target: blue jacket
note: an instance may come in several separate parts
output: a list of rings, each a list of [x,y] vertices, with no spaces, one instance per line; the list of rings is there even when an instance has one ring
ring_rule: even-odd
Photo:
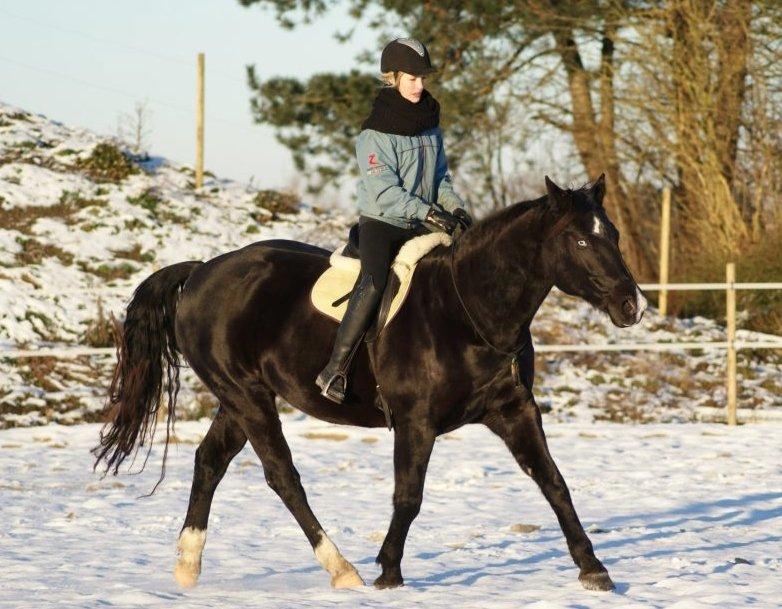
[[[431,206],[449,211],[465,207],[465,203],[454,192],[444,149],[442,132],[439,126],[424,131],[417,136],[405,136],[385,133],[371,129],[363,129],[357,137],[356,151],[360,172],[358,188],[358,205],[361,215],[390,223],[403,228],[413,227],[425,218]]]

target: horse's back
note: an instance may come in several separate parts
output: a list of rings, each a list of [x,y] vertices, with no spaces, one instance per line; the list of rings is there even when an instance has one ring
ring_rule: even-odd
[[[307,283],[307,279],[318,276],[328,265],[329,251],[314,245],[291,240],[276,239],[256,242],[240,249],[223,254],[209,260],[194,270],[183,289],[184,294],[192,297],[202,291],[217,292],[215,296],[219,298],[239,289],[245,290],[256,282],[272,279],[274,268],[284,269],[289,278],[294,274],[301,275],[299,283]]]
[[[211,259],[195,269],[183,287],[176,318],[177,340],[183,349],[202,349],[204,344],[237,343],[248,339],[248,333],[269,337],[276,333],[284,322],[294,319],[307,317],[310,313],[309,293],[315,281],[328,265],[328,252],[315,246],[288,240],[272,240],[255,243]],[[197,335],[198,348],[193,344]]]

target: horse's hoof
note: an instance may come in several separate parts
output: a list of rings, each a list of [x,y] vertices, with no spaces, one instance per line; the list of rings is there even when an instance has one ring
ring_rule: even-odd
[[[378,589],[384,589],[400,587],[404,585],[404,581],[401,577],[397,577],[385,576],[381,574],[374,582],[374,587]]]
[[[599,571],[580,575],[579,580],[585,589],[597,591],[612,591],[616,588],[607,571]]]
[[[178,562],[174,569],[174,577],[179,585],[185,588],[193,588],[197,583],[199,575],[199,570],[193,568],[192,566],[182,562]]]
[[[353,568],[341,572],[332,577],[331,584],[335,589],[364,587],[365,583],[357,571]]]

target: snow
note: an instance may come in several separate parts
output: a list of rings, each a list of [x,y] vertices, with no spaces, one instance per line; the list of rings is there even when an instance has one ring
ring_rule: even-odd
[[[587,592],[581,587],[554,515],[531,480],[522,474],[502,444],[482,427],[465,427],[438,439],[431,462],[422,511],[411,528],[402,565],[407,586],[392,590],[333,590],[297,524],[265,482],[258,460],[248,447],[235,458],[215,496],[199,586],[185,592],[172,578],[176,540],[186,512],[195,446],[208,427],[208,420],[180,423],[170,453],[166,479],[153,497],[143,498],[157,480],[162,444],[156,443],[146,471],[140,475],[101,478],[92,471],[89,450],[97,441],[97,424],[0,430],[0,607],[169,607],[174,603],[190,607],[429,607],[647,608],[778,607],[782,592],[782,450],[778,426],[762,424],[732,428],[711,424],[618,425],[609,423],[558,423],[546,418],[550,448],[569,485],[579,515],[618,588],[614,593]],[[392,490],[392,435],[387,431],[331,426],[296,413],[283,416],[283,426],[312,508],[332,539],[369,585],[380,572],[374,560],[389,521]]]
[[[154,486],[162,445],[155,443],[149,469],[141,475],[103,478],[92,472],[89,450],[98,440],[97,420],[115,357],[0,359],[0,429],[0,455],[0,607],[169,607],[173,601],[195,607],[329,607],[511,607],[778,607],[782,591],[782,458],[778,424],[757,423],[736,428],[685,422],[722,417],[725,400],[724,352],[681,353],[537,354],[535,392],[545,414],[551,449],[570,486],[576,507],[618,589],[610,594],[583,591],[553,513],[531,481],[522,475],[502,444],[481,427],[462,428],[439,439],[431,463],[423,508],[412,528],[403,567],[405,589],[333,591],[294,520],[265,483],[257,458],[247,449],[235,459],[216,495],[199,588],[183,592],[173,582],[174,549],[187,505],[194,449],[210,424],[207,419],[179,423],[165,482],[152,498],[136,499]],[[252,201],[259,189],[210,176],[198,193],[191,187],[192,170],[155,157],[119,183],[96,183],[76,167],[103,139],[0,102],[0,225],[0,350],[82,344],[100,306],[120,317],[135,286],[158,267],[188,259],[205,259],[266,238],[291,238],[332,248],[342,241],[353,218],[301,204],[299,213],[273,216]],[[284,427],[312,506],[330,537],[369,583],[380,573],[374,560],[389,521],[392,486],[392,436],[384,430],[336,428],[295,413],[283,415]],[[725,340],[725,329],[713,320],[664,318],[652,307],[638,326],[619,330],[592,307],[553,290],[532,325],[535,344]],[[782,357],[739,352],[739,420],[745,422],[782,416]],[[211,410],[209,397],[191,371],[184,369],[179,413],[192,417]],[[61,205],[65,190],[96,202],[73,210]],[[128,265],[128,276],[111,279],[100,275],[100,266]],[[150,189],[159,198],[154,212],[132,200]],[[739,331],[741,340],[781,340],[758,333]],[[617,425],[606,421],[643,422],[647,425]],[[139,260],[122,256],[136,246]]]

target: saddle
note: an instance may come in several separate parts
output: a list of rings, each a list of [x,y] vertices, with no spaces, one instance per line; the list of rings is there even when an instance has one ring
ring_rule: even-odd
[[[310,294],[312,304],[317,310],[338,322],[341,321],[347,308],[347,303],[360,272],[358,233],[358,225],[351,227],[348,243],[336,249],[330,257],[330,266],[322,273],[313,286]],[[421,258],[439,245],[450,245],[453,239],[445,233],[436,232],[415,237],[404,243],[393,262],[376,320],[368,334],[376,336],[393,318],[400,308],[408,293],[416,265]]]

